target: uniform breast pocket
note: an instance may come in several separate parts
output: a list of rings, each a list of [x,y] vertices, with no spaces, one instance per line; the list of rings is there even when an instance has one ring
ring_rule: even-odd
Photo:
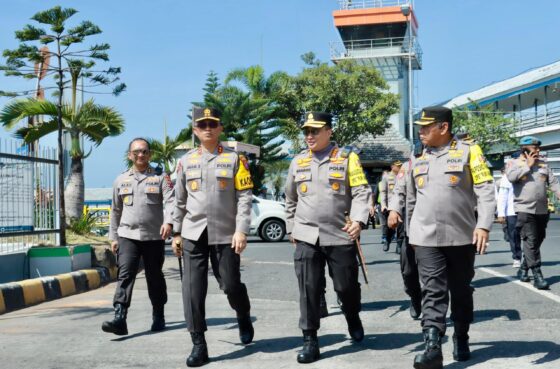
[[[196,192],[200,191],[201,183],[201,170],[197,169],[199,170],[187,170],[185,174],[186,180],[186,188],[188,192]]]
[[[133,204],[134,197],[133,188],[130,186],[121,186],[118,193],[122,201],[125,206],[132,206]]]
[[[447,181],[447,185],[450,187],[455,187],[460,186],[464,179],[464,165],[460,163],[458,164],[451,164],[447,165],[445,172],[445,176]]]
[[[146,199],[146,203],[152,205],[158,205],[162,203],[160,186],[158,185],[148,185],[145,187]]]
[[[297,186],[298,197],[299,196],[307,196],[310,194],[311,190],[311,173],[309,172],[304,172],[306,173],[302,173],[296,174],[296,175],[294,179]]]
[[[229,168],[222,168],[220,169],[216,169],[215,172],[216,180],[217,184],[216,185],[216,189],[219,191],[224,191],[231,190],[233,187],[233,169]]]
[[[425,165],[417,165],[413,170],[413,175],[415,183],[417,189],[422,189],[426,187],[427,185],[428,172],[429,168],[427,164],[423,164]]]
[[[329,173],[329,184],[331,193],[332,193],[336,195],[345,195],[346,189],[346,177],[345,173],[335,172],[331,173]]]

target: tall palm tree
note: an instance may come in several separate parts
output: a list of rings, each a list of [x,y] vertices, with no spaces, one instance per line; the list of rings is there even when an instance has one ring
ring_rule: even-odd
[[[71,164],[70,174],[64,192],[66,200],[65,209],[68,216],[68,221],[81,217],[84,201],[84,185],[83,162],[91,153],[92,147],[86,155],[81,144],[80,136],[85,137],[96,146],[100,145],[106,137],[120,135],[124,130],[125,123],[122,117],[115,109],[95,104],[92,99],[82,105],[75,106],[64,104],[62,108],[63,132],[70,134],[71,144],[70,150]],[[57,105],[49,101],[30,99],[23,99],[14,101],[6,105],[0,113],[0,122],[6,129],[13,129],[17,123],[26,118],[41,115],[45,116],[48,120],[44,123],[36,126],[17,128],[16,135],[27,143],[33,142],[49,134],[57,131]]]

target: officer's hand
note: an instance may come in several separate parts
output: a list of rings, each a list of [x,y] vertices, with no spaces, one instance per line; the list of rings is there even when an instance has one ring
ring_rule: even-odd
[[[356,221],[352,221],[351,223],[347,223],[342,229],[343,231],[347,232],[350,237],[352,240],[356,240],[359,236],[361,232],[361,227],[360,223]]]
[[[538,153],[536,151],[534,152],[528,153],[524,153],[526,160],[528,166],[531,167],[534,165],[538,157]]]
[[[294,247],[296,247],[296,241],[291,234],[288,235],[289,241]]]
[[[478,228],[474,230],[473,237],[473,243],[476,247],[477,252],[482,255],[483,254],[484,254],[488,246],[489,232],[484,229]]]
[[[173,251],[176,257],[181,257],[183,252],[182,247],[182,239],[181,235],[177,235],[173,238],[172,247]]]
[[[168,224],[163,224],[160,229],[160,234],[163,240],[167,239],[171,234],[172,229],[172,225]]]
[[[383,206],[381,206],[381,213],[384,213],[388,210],[387,207]]]
[[[375,215],[375,207],[371,206],[373,207],[370,207],[369,211],[370,217],[374,217]]]
[[[496,221],[501,224],[505,224],[506,220],[505,222],[505,217],[497,217],[497,220]]]
[[[247,245],[247,237],[245,233],[236,231],[233,236],[231,248],[235,249],[236,254],[241,254],[246,247]]]
[[[402,222],[402,219],[399,213],[395,211],[391,211],[388,218],[387,223],[388,227],[392,228],[393,229],[397,228],[398,224]]]
[[[118,249],[118,241],[112,241],[111,244],[111,248],[112,252],[116,254]]]

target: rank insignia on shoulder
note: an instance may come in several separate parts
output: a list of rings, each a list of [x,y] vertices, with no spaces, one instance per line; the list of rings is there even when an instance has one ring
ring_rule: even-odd
[[[354,149],[353,146],[347,145],[341,150],[340,157],[343,158],[347,158],[353,150]]]

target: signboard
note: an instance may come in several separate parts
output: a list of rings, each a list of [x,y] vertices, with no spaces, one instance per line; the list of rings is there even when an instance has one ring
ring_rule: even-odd
[[[23,161],[11,159],[0,159],[0,233],[6,233],[28,231],[32,231],[34,223],[34,198],[33,163],[28,161]]]

